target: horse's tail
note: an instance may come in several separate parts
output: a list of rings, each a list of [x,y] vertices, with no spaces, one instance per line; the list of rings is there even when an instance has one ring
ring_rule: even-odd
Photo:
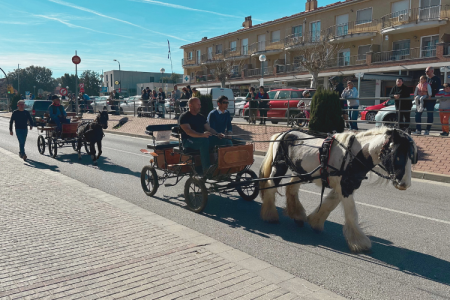
[[[267,153],[266,154],[262,162],[259,173],[259,178],[269,178],[271,172],[273,159],[273,149],[274,143],[270,142]],[[260,181],[260,189],[262,190],[266,185],[267,184],[267,180],[263,180],[265,181]],[[270,138],[271,141],[275,141],[281,134],[282,133],[277,133]]]

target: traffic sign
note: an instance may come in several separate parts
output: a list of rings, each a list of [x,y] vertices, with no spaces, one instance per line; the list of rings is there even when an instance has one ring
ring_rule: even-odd
[[[78,56],[76,55],[72,57],[72,62],[75,64],[79,64],[81,62],[81,58]]]
[[[119,81],[116,80],[114,83],[116,84],[114,85],[119,85]]]
[[[357,73],[356,72],[355,77],[360,78],[362,78],[364,75],[364,73]]]
[[[61,88],[60,90],[60,94],[63,96],[65,96],[69,93],[68,92],[66,88]]]
[[[84,88],[80,88],[80,93],[84,93],[85,92]]]
[[[184,75],[183,79],[183,83],[189,83],[190,81],[190,76],[188,75]]]
[[[80,83],[79,86],[80,88],[84,88],[84,83]]]

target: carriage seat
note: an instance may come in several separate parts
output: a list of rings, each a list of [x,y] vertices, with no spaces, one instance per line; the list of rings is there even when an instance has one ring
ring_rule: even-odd
[[[186,149],[182,147],[178,146],[176,147],[174,147],[173,150],[176,154],[177,153],[188,155],[192,155],[192,156],[196,155],[200,155],[200,151],[198,150],[187,148]]]

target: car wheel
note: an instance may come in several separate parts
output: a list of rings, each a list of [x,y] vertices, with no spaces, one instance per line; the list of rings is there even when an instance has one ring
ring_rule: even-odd
[[[278,121],[271,121],[272,124],[278,124]]]
[[[387,127],[394,128],[398,128],[398,123],[394,123],[394,122],[398,122],[398,119],[396,115],[394,114],[390,114],[386,116],[385,117],[383,120],[383,125]]]
[[[375,118],[376,112],[371,112],[373,111],[367,113],[365,118],[367,122],[368,121],[369,123],[373,123],[375,122]]]

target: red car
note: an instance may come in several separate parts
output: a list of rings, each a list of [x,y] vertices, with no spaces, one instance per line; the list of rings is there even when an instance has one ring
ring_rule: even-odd
[[[390,99],[383,102],[383,103],[371,106],[365,108],[364,111],[361,111],[361,120],[366,120],[370,122],[375,122],[375,116],[378,112],[380,110],[385,107],[390,106],[395,104],[395,103],[394,99]]]
[[[281,121],[282,122],[286,122],[288,114],[287,109],[289,104],[290,111],[290,115],[298,113],[293,110],[297,108],[298,102],[303,98],[302,93],[306,90],[310,91],[311,97],[315,94],[315,89],[302,89],[288,88],[286,89],[281,89],[273,90],[268,92],[270,100],[269,103],[269,109],[267,115],[268,119],[274,124],[276,124]],[[245,119],[248,120],[249,113],[248,109],[249,105],[248,101],[244,106],[242,113]],[[258,110],[257,116],[259,116],[259,112]]]

